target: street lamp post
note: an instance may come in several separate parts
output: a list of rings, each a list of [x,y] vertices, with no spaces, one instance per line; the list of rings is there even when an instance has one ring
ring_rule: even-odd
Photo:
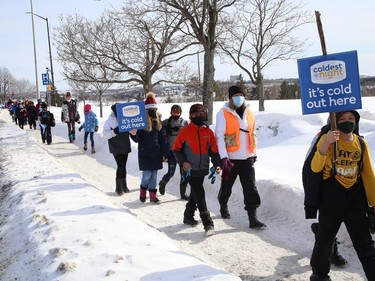
[[[46,21],[47,31],[48,44],[49,52],[50,65],[52,88],[51,94],[53,95],[53,99],[54,97],[55,87],[54,80],[53,63],[52,59],[51,46],[50,36],[49,27],[48,19],[47,17],[43,17],[37,14],[33,13],[33,11],[32,10],[31,14],[36,16]]]
[[[32,0],[30,0],[31,10],[32,27],[33,39],[34,57],[35,75],[36,83],[36,87],[37,97],[39,100],[40,96],[38,81],[38,75],[37,58],[36,43],[35,36],[34,21],[33,4]]]

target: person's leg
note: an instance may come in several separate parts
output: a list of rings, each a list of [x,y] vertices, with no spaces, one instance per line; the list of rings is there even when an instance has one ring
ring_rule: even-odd
[[[346,211],[344,222],[351,238],[352,242],[365,273],[368,280],[375,280],[375,249],[373,240],[369,230],[369,223],[366,212],[367,210],[367,201],[362,186],[351,187],[347,192],[347,205],[349,206]]]
[[[122,179],[124,176],[123,172],[124,168],[124,165],[126,165],[127,156],[125,160],[124,157],[124,155],[120,154],[113,154],[114,157],[117,165],[116,172],[116,187],[115,191],[119,196],[123,195],[124,191],[123,193]]]
[[[260,206],[261,202],[259,194],[257,188],[255,184],[255,170],[253,165],[256,158],[252,157],[245,160],[237,160],[235,161],[239,168],[239,174],[241,185],[243,190],[245,210],[247,210],[249,221],[249,228],[257,228],[266,227],[265,224],[258,220],[256,210]]]
[[[83,148],[86,152],[87,148],[87,141],[89,133],[90,132],[84,132],[84,148]]]
[[[46,136],[47,144],[51,144],[52,142],[52,138],[51,127],[48,125],[46,128]]]
[[[319,210],[319,215],[318,219],[319,223],[319,232],[316,238],[310,262],[313,273],[311,278],[329,278],[328,273],[329,275],[331,264],[331,256],[332,256],[334,240],[336,236],[344,217],[345,209],[345,190],[334,180],[328,180],[323,182],[321,189],[322,193]]]
[[[95,153],[95,149],[94,136],[94,132],[92,132],[89,133],[90,135],[91,149],[91,153]]]
[[[65,123],[67,124],[68,132],[68,136],[69,142],[73,142],[72,134],[72,130],[71,123],[69,122]]]
[[[204,227],[205,231],[207,235],[211,235],[214,234],[214,225],[210,215],[210,213],[207,209],[207,203],[206,205],[204,186],[203,188],[204,177],[190,177],[189,182],[191,187],[192,193],[195,199]]]
[[[173,176],[175,172],[177,163],[176,164],[176,160],[172,152],[173,151],[170,151],[168,161],[168,169],[167,173],[163,176],[159,183],[159,191],[161,195],[164,195],[165,193],[165,189],[166,185]]]
[[[149,171],[151,172],[151,176],[149,182],[148,187],[150,195],[150,202],[157,203],[160,201],[157,197],[157,187],[156,189],[157,183],[157,174],[158,170],[152,170],[154,171]]]
[[[220,211],[222,218],[226,219],[230,219],[230,214],[228,208],[228,201],[230,197],[232,192],[232,188],[239,172],[239,166],[237,161],[235,160],[231,160],[234,165],[229,174],[229,176],[227,180],[222,179],[221,182],[220,189],[218,195],[218,199],[220,206]]]

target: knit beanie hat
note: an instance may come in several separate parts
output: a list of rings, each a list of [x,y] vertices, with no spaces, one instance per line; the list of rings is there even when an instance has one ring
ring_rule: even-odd
[[[242,93],[245,97],[245,93],[244,89],[240,86],[236,85],[229,87],[228,92],[229,99],[234,95],[240,93]]]
[[[157,109],[157,106],[155,98],[155,94],[151,92],[149,92],[148,94],[147,92],[145,103],[145,108],[148,109]]]
[[[189,114],[192,115],[194,113],[202,112],[206,114],[207,114],[207,112],[203,104],[194,104],[190,107]]]
[[[91,110],[91,105],[90,104],[86,104],[84,107],[84,111],[86,111],[86,112]]]

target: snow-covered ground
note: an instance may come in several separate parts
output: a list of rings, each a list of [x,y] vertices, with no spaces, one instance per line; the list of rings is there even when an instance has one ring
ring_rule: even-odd
[[[249,229],[247,216],[244,210],[242,190],[238,180],[229,203],[229,209],[232,217],[229,221],[221,219],[216,197],[220,186],[220,178],[213,184],[205,182],[207,203],[215,225],[215,235],[206,238],[201,223],[194,227],[187,226],[182,223],[183,212],[186,201],[179,200],[179,177],[176,173],[167,186],[165,195],[159,197],[161,204],[141,203],[138,198],[141,173],[138,169],[137,156],[137,146],[134,142],[128,162],[128,185],[131,192],[120,197],[114,193],[115,162],[108,150],[107,141],[101,136],[101,130],[95,134],[96,154],[83,151],[83,133],[78,133],[75,143],[68,143],[66,125],[60,122],[60,108],[50,108],[56,117],[57,124],[53,130],[53,141],[51,145],[42,144],[39,130],[20,129],[12,122],[7,110],[0,110],[0,185],[2,189],[0,195],[0,280],[48,280],[269,280],[307,280],[311,272],[309,260],[314,240],[310,225],[314,220],[304,220],[301,168],[307,150],[313,137],[327,119],[328,113],[302,116],[300,100],[280,100],[265,102],[266,112],[258,112],[258,102],[250,101],[256,116],[258,139],[258,160],[255,165],[258,188],[262,199],[262,204],[258,211],[258,218],[267,224],[267,228],[260,230]],[[366,280],[344,226],[338,236],[342,255],[349,260],[348,266],[343,269],[332,268],[330,275],[335,280]],[[373,160],[375,156],[375,97],[362,99],[360,131],[370,144]],[[168,117],[171,104],[157,104],[164,118]],[[109,106],[104,108],[104,117],[99,119],[101,128],[110,111]],[[184,118],[188,118],[188,111],[191,104],[182,104]],[[214,104],[214,116],[224,103],[218,102]],[[167,169],[167,164],[158,175],[159,180]],[[99,109],[93,103],[93,109],[99,116]],[[83,105],[79,110],[83,117]]]

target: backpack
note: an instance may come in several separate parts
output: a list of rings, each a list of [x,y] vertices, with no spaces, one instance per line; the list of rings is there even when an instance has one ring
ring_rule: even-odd
[[[327,133],[330,129],[330,125],[326,125],[321,128],[319,133],[315,136],[308,151],[303,165],[302,172],[302,180],[305,196],[304,200],[305,210],[306,219],[312,218],[316,218],[317,212],[319,206],[320,194],[320,190],[321,184],[323,180],[323,171],[316,173],[311,169],[311,162],[317,149],[317,144],[322,136]],[[361,155],[358,164],[359,169],[358,175],[359,177],[361,173],[363,168],[363,156],[365,148],[365,144],[362,136],[359,135],[358,130],[353,133],[357,134],[360,143],[361,149]],[[333,163],[331,171],[331,177],[335,175],[335,164]]]

